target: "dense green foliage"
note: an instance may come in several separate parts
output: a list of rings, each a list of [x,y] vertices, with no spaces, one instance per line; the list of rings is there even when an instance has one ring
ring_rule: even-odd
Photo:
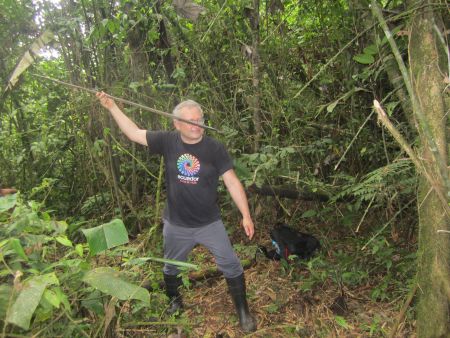
[[[382,281],[372,286],[372,301],[384,301],[405,297],[415,273],[414,265],[417,217],[413,202],[416,197],[416,173],[395,140],[378,126],[371,102],[378,98],[393,122],[413,146],[418,141],[412,117],[390,74],[392,52],[365,0],[355,1],[201,1],[204,10],[196,21],[183,17],[170,1],[104,0],[61,1],[0,1],[0,78],[3,84],[30,45],[46,28],[56,34],[44,57],[38,57],[14,88],[4,93],[0,101],[0,185],[20,189],[19,204],[0,199],[0,240],[1,274],[0,315],[1,320],[17,306],[25,289],[33,293],[26,317],[3,320],[3,333],[30,329],[35,334],[89,336],[105,335],[117,304],[131,303],[131,308],[122,315],[161,319],[163,293],[155,292],[151,298],[140,285],[144,276],[158,290],[159,271],[141,267],[152,257],[162,254],[158,229],[164,197],[161,160],[149,156],[145,149],[127,141],[91,94],[39,78],[37,74],[96,89],[168,112],[183,97],[201,102],[210,124],[224,132],[215,136],[225,143],[236,162],[236,169],[244,184],[286,186],[300,191],[325,192],[331,200],[323,204],[249,196],[257,224],[271,225],[283,220],[318,233],[328,253],[308,262],[309,277],[303,283],[305,291],[328,280],[350,287]],[[127,242],[122,237],[104,253],[104,257],[88,255],[85,230],[107,223],[116,218],[123,220],[132,239],[138,238],[138,248],[118,246]],[[384,1],[387,22],[403,55],[408,53],[408,13],[403,1]],[[170,121],[126,105],[123,110],[140,126],[152,129],[171,129]],[[120,295],[95,283],[100,279],[117,282],[126,295]],[[227,219],[236,220],[236,213],[230,211],[230,200],[224,193],[221,200]],[[133,260],[150,241],[154,250],[145,252],[148,260]],[[447,9],[437,1],[434,9],[438,16]],[[107,265],[124,271],[120,279]],[[255,73],[255,54],[260,61],[259,73]],[[259,24],[256,32],[252,22],[257,15]],[[259,3],[259,13],[254,13],[255,3]],[[254,49],[255,33],[260,37]],[[255,116],[252,107],[261,107]],[[104,228],[96,232],[106,237]],[[120,325],[122,312],[116,318]]]

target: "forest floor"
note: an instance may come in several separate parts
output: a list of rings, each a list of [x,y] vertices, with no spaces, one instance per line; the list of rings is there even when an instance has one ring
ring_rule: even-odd
[[[370,300],[370,287],[362,287],[352,290],[345,290],[345,304],[340,314],[344,320],[340,322],[334,313],[338,311],[336,301],[341,293],[338,287],[329,283],[310,291],[300,291],[301,281],[291,282],[289,276],[279,276],[279,264],[271,262],[260,262],[246,271],[246,277],[250,310],[257,320],[258,326],[257,332],[247,336],[258,337],[383,337],[394,324],[398,315],[398,304],[374,302]],[[185,295],[186,310],[185,315],[192,326],[191,337],[241,337],[245,334],[239,329],[239,325],[224,279],[219,279],[212,285],[198,285]],[[401,324],[395,337],[412,337],[411,328]]]
[[[216,275],[194,283],[189,290],[183,292],[186,309],[182,315],[190,327],[178,328],[179,333],[170,337],[352,337],[388,337],[397,321],[400,321],[394,337],[415,337],[413,320],[403,317],[399,320],[399,314],[406,298],[405,296],[389,297],[383,300],[374,300],[371,296],[374,286],[383,282],[383,275],[373,278],[367,283],[350,287],[346,286],[341,287],[330,276],[322,278],[312,278],[311,272],[303,261],[289,265],[281,262],[271,261],[260,254],[253,257],[252,264],[245,269],[246,284],[250,310],[257,320],[257,331],[246,335],[240,330],[238,321],[224,278]],[[213,258],[204,248],[196,247],[193,253],[194,261],[202,261],[202,266],[207,265],[214,266]],[[248,258],[248,253],[257,251],[254,243],[246,248],[237,246],[238,255],[242,258]],[[323,247],[320,254],[322,260],[329,260],[333,264],[334,259]],[[243,240],[242,235],[236,232],[232,237],[232,241]],[[340,245],[344,248],[347,244],[341,241]],[[347,245],[348,251],[352,248]]]
[[[373,302],[370,297],[370,286],[362,287],[350,290],[345,290],[344,305],[339,302],[341,292],[338,286],[327,283],[310,291],[301,291],[302,281],[292,282],[289,276],[281,276],[279,264],[275,262],[258,262],[256,265],[246,270],[246,282],[248,290],[249,306],[258,323],[258,330],[248,337],[383,337],[395,323],[399,312],[399,303],[393,303]],[[190,291],[184,293],[186,308],[184,315],[192,326],[190,337],[241,337],[245,335],[239,328],[238,320],[230,297],[227,292],[227,287],[224,279],[220,278],[213,282],[207,282],[197,285]],[[410,327],[402,323],[399,328],[395,337],[414,337]]]

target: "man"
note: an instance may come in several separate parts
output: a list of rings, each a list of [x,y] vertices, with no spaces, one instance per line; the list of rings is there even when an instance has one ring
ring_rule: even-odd
[[[220,212],[217,202],[217,189],[219,177],[222,176],[225,185],[243,217],[242,224],[249,239],[254,236],[254,226],[249,210],[247,198],[242,185],[234,172],[232,161],[223,145],[204,134],[204,128],[174,119],[175,131],[153,131],[141,129],[123,113],[109,96],[102,92],[96,94],[104,108],[109,110],[119,127],[130,140],[149,147],[150,152],[164,156],[167,202],[163,217],[164,258],[185,261],[190,251],[198,244],[205,245],[214,256],[219,269],[224,275],[238,315],[241,328],[246,332],[256,331],[256,322],[249,312],[247,301],[243,268],[233,249],[221,219]],[[169,312],[173,313],[182,309],[183,305],[179,289],[182,283],[178,268],[170,264],[165,264],[163,270],[167,294],[171,302]],[[201,125],[204,121],[202,107],[194,101],[188,100],[182,102],[175,107],[173,115]]]

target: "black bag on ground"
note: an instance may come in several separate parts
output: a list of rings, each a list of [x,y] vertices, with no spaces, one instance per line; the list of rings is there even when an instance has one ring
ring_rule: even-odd
[[[263,246],[259,246],[259,248],[267,258],[274,260],[280,260],[281,258],[288,260],[290,255],[295,255],[302,259],[308,259],[312,257],[316,250],[320,249],[320,243],[318,239],[313,236],[313,235],[297,231],[285,224],[279,224],[271,230],[270,235],[274,249],[269,251]]]

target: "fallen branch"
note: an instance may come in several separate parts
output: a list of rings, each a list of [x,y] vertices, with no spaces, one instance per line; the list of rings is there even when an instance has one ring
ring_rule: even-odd
[[[254,184],[250,185],[246,191],[253,193],[265,196],[275,196],[283,198],[293,199],[297,199],[309,201],[315,201],[326,202],[329,200],[329,196],[325,194],[316,192],[306,191],[301,191],[288,188],[279,187],[275,187],[266,185],[259,187]]]

